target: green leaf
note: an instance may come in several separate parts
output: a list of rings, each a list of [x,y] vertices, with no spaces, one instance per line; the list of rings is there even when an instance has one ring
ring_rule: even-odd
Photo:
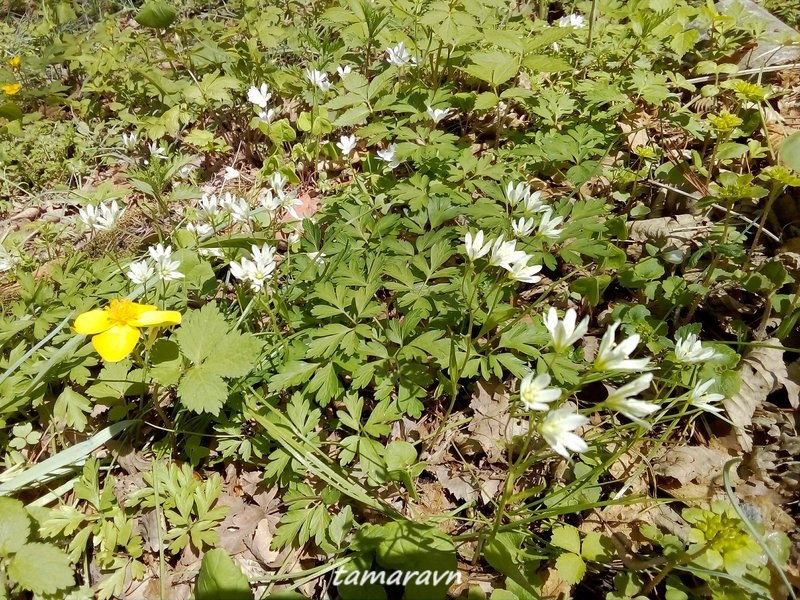
[[[474,107],[472,107],[476,110],[488,110],[495,107],[499,101],[499,97],[495,93],[487,91],[480,94],[476,97]]]
[[[505,52],[499,51],[486,51],[473,53],[470,57],[473,64],[467,66],[464,70],[475,77],[491,84],[494,86],[499,86],[515,76],[519,70],[519,64],[517,58]]]
[[[30,531],[30,520],[22,502],[15,499],[4,497],[0,497],[0,556],[8,556],[13,553],[19,551],[27,541]]]
[[[188,312],[184,317],[181,326],[176,332],[175,336],[183,354],[195,364],[199,364],[209,357],[219,342],[228,332],[229,327],[223,316],[213,302],[203,306],[201,309]]]
[[[62,421],[69,427],[73,428],[79,431],[84,431],[88,423],[87,414],[91,412],[92,408],[92,404],[86,397],[75,391],[71,387],[66,387],[56,400],[53,409],[53,415],[57,420]]]
[[[247,578],[224,549],[218,548],[205,552],[197,578],[195,593],[195,600],[217,600],[223,598],[227,600],[252,600],[254,597]]]
[[[494,589],[490,597],[490,600],[520,600],[517,595],[507,590],[501,589]]]
[[[141,25],[145,27],[157,29],[164,29],[173,24],[177,17],[177,12],[175,8],[168,3],[161,0],[151,0],[142,6],[134,18]]]
[[[581,277],[574,280],[570,285],[571,291],[578,293],[592,306],[597,306],[601,301],[603,292],[611,284],[611,278],[608,274],[591,277]]]
[[[555,546],[579,555],[581,545],[579,532],[577,528],[571,525],[566,524],[553,528],[552,533],[551,544]]]
[[[51,544],[37,543],[31,543],[23,546],[15,555],[9,564],[7,571],[9,576],[17,582],[19,586],[38,595],[52,594],[74,585],[74,577],[68,556],[61,550]]]
[[[781,160],[785,165],[798,172],[800,172],[800,132],[795,132],[795,133],[785,138],[781,144],[780,153]]]
[[[231,378],[242,377],[248,374],[259,359],[262,344],[257,338],[250,334],[242,334],[234,332],[226,335],[220,340],[204,365],[212,372],[223,377]]]
[[[350,506],[346,505],[342,510],[332,517],[329,527],[329,535],[332,541],[339,547],[343,544],[346,538],[353,526],[353,514]]]
[[[179,380],[182,368],[182,360],[178,345],[174,341],[163,339],[158,339],[152,347],[150,355],[151,361],[151,366],[150,373],[154,380],[162,385],[169,386],[176,384]]]
[[[340,115],[333,123],[334,126],[339,127],[346,127],[361,124],[365,122],[370,113],[369,108],[364,104],[357,106],[353,106]]]
[[[556,561],[556,568],[559,575],[566,582],[572,584],[578,584],[583,578],[586,571],[586,565],[582,558],[576,554],[570,553],[565,553],[560,555]]]
[[[379,526],[373,526],[362,529],[356,537],[378,539],[376,550],[376,561],[382,568],[409,571],[418,569],[423,563],[430,574],[441,574],[445,572],[454,572],[457,568],[457,561],[453,542],[447,535],[433,527],[406,521]],[[405,588],[405,600],[436,600],[445,598],[449,586],[446,577],[435,586],[433,580],[423,581],[415,579],[409,581]]]
[[[550,72],[569,71],[574,70],[572,66],[564,60],[560,58],[546,55],[529,55],[524,58],[522,62],[522,66],[534,72]]]
[[[0,116],[11,121],[21,120],[23,116],[23,112],[19,106],[16,103],[8,101],[0,105]]]
[[[598,532],[589,532],[584,538],[581,549],[581,555],[585,560],[599,562],[609,562],[614,556],[614,547],[610,538]]]
[[[278,391],[305,383],[310,375],[317,369],[319,363],[310,363],[303,361],[290,361],[283,366],[276,375],[272,376],[269,383],[269,387],[270,391]]]
[[[178,389],[178,394],[183,405],[197,413],[207,412],[217,416],[228,397],[228,386],[222,378],[206,365],[201,365],[190,368],[181,379]]]
[[[415,463],[417,459],[417,453],[412,443],[397,440],[391,442],[386,446],[385,457],[386,464],[389,471],[404,471]]]

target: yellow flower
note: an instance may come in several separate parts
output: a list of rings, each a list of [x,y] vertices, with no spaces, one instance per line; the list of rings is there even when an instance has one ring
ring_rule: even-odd
[[[8,84],[2,86],[2,90],[5,94],[10,95],[16,95],[20,90],[22,86],[18,83],[14,83]]]
[[[21,57],[19,56],[15,56],[10,59],[9,59],[8,63],[13,69],[17,69],[20,66],[21,62]]]
[[[109,362],[118,362],[131,353],[140,337],[139,328],[181,324],[181,314],[176,311],[160,311],[156,306],[135,303],[128,299],[112,300],[108,306],[101,310],[97,309],[83,313],[76,318],[73,328],[78,334],[92,335],[92,344],[103,359]]]

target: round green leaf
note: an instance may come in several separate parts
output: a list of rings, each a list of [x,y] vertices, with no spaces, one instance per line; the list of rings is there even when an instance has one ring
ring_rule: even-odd
[[[157,29],[164,29],[173,24],[177,17],[177,11],[173,6],[166,2],[159,0],[147,2],[141,7],[135,18],[136,22],[145,27]]]
[[[389,443],[386,448],[385,458],[387,467],[389,471],[402,471],[414,464],[417,458],[417,453],[413,445],[408,442],[398,440]]]
[[[53,594],[74,585],[74,577],[68,556],[61,550],[51,544],[37,543],[25,544],[15,555],[8,566],[8,575],[24,589],[31,591],[37,595]]]
[[[796,171],[800,172],[800,132],[796,132],[783,140],[780,150],[781,159],[784,164]]]
[[[0,556],[8,556],[12,553],[19,551],[27,541],[30,530],[30,520],[22,502],[15,499],[4,497],[0,497]]]
[[[195,594],[196,600],[215,600],[221,598],[232,600],[253,600],[253,595],[247,578],[225,550],[220,548],[207,551],[203,557],[197,580]]]

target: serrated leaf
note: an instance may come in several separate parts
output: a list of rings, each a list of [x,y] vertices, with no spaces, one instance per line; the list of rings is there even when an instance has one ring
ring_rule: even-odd
[[[473,64],[466,66],[464,70],[475,77],[496,86],[501,85],[516,75],[519,70],[519,64],[517,58],[507,53],[499,51],[475,52],[469,57]]]
[[[4,497],[0,497],[0,556],[8,556],[12,553],[17,552],[27,541],[30,531],[30,520],[22,502],[15,499]]]
[[[87,415],[92,409],[92,405],[86,397],[75,391],[67,386],[57,398],[53,408],[53,415],[57,420],[62,421],[69,427],[73,428],[79,431],[84,431],[88,423]]]
[[[523,60],[522,65],[528,69],[535,72],[550,72],[569,71],[574,70],[572,66],[561,58],[545,55],[529,55]]]
[[[351,107],[343,113],[334,121],[333,125],[337,127],[344,127],[356,125],[364,123],[371,112],[366,104],[362,104],[360,105]]]
[[[161,0],[151,0],[143,5],[135,16],[136,22],[145,27],[157,29],[164,29],[173,24],[177,17],[177,12],[175,8],[168,3]]]
[[[599,532],[589,532],[583,539],[581,550],[581,556],[586,560],[600,562],[609,561],[614,555],[614,546],[609,537],[605,536]]]
[[[150,355],[151,361],[150,373],[154,380],[162,385],[169,386],[176,384],[180,377],[182,365],[182,361],[178,345],[174,341],[163,339],[158,339],[152,347]]]
[[[290,361],[283,366],[276,375],[272,376],[269,383],[269,387],[270,391],[278,391],[305,383],[310,375],[317,369],[319,363],[310,363],[303,361]]]
[[[578,584],[583,578],[586,571],[586,565],[582,558],[576,554],[570,553],[564,553],[559,556],[556,561],[556,569],[560,577],[566,582],[572,584]]]
[[[217,600],[223,598],[227,600],[252,600],[254,596],[247,578],[224,549],[218,548],[205,552],[197,578],[195,593],[195,600]]]
[[[353,515],[351,507],[348,505],[332,517],[329,527],[329,535],[332,541],[339,547],[344,543],[347,535],[351,530],[353,526]]]
[[[579,555],[581,545],[579,532],[577,528],[571,525],[562,525],[553,528],[552,533],[551,544],[555,546]]]
[[[228,386],[222,378],[205,365],[201,365],[190,368],[181,379],[178,389],[178,394],[183,405],[194,412],[199,413],[205,412],[218,415],[228,396]]]
[[[181,325],[176,332],[175,336],[182,352],[187,358],[195,364],[199,364],[209,357],[219,342],[228,332],[229,327],[223,316],[219,311],[214,303],[208,303],[198,310],[189,311],[184,317]]]
[[[14,556],[7,568],[8,575],[24,589],[38,595],[53,594],[74,585],[74,577],[68,556],[61,550],[51,544],[37,543],[31,543],[23,546]]]
[[[240,377],[247,375],[259,359],[262,344],[257,338],[250,334],[242,334],[234,332],[226,335],[221,339],[204,365],[212,372],[221,376],[229,378]]]

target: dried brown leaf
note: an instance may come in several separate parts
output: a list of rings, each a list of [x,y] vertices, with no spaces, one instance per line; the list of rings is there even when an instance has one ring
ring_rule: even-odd
[[[509,404],[508,395],[501,382],[480,381],[477,385],[477,392],[470,404],[470,408],[475,412],[468,429],[470,434],[466,441],[465,449],[470,446],[469,442],[477,443],[486,455],[489,462],[494,463],[504,462],[504,448],[515,436],[522,435],[526,430],[525,422],[519,419],[513,419],[509,423]]]
[[[709,485],[720,485],[724,464],[732,458],[728,453],[720,449],[703,446],[684,446],[682,447],[665,449],[659,458],[655,461],[654,470],[660,476],[675,479],[682,485],[692,482]]]
[[[752,438],[745,430],[752,425],[754,413],[766,400],[769,395],[782,387],[786,389],[790,404],[796,409],[800,403],[800,387],[789,377],[786,364],[783,359],[784,348],[779,340],[773,338],[765,341],[763,345],[756,346],[744,357],[739,366],[740,388],[738,392],[723,402],[730,419],[736,428],[738,438],[743,450],[749,452],[752,448]]]

